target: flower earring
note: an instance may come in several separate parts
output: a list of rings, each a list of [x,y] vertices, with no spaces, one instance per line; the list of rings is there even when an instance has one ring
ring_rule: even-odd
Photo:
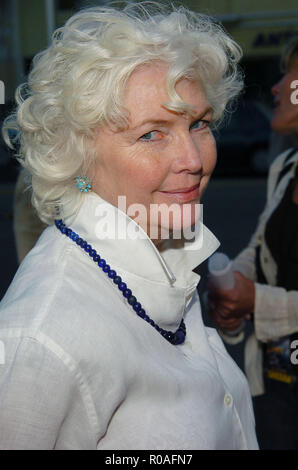
[[[86,192],[84,193],[90,192],[92,187],[90,182],[87,176],[79,176],[75,178],[75,187],[79,189],[82,192]]]

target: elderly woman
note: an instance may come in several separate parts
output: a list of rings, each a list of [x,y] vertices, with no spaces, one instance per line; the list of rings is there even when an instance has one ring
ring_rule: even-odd
[[[201,224],[198,206],[216,162],[216,148],[210,125],[220,119],[228,102],[237,95],[242,85],[236,66],[240,56],[238,46],[210,18],[182,9],[151,13],[143,6],[120,11],[108,7],[83,10],[69,19],[65,26],[54,33],[52,45],[35,58],[25,98],[18,95],[17,127],[20,131],[22,163],[32,176],[33,204],[42,220],[49,225],[21,265],[1,305],[1,340],[5,347],[5,361],[0,370],[0,449],[257,449],[251,400],[246,379],[226,352],[215,330],[203,326],[196,287],[200,277],[192,271],[218,248],[218,240]],[[12,117],[6,124],[6,133],[17,125]],[[190,227],[196,227],[191,237]]]
[[[248,245],[233,262],[236,273],[236,284],[233,290],[225,291],[213,290],[210,294],[214,308],[210,312],[219,327],[225,329],[237,328],[242,318],[253,312],[254,333],[247,340],[245,348],[245,368],[254,399],[256,415],[257,432],[261,449],[298,449],[297,427],[298,415],[297,397],[298,387],[297,353],[298,347],[298,196],[298,152],[296,148],[290,148],[279,156],[271,166],[269,174],[266,207],[261,215],[256,229]],[[298,107],[297,100],[298,60],[298,42],[297,38],[287,46],[282,57],[282,68],[284,72],[282,79],[271,88],[274,99],[274,112],[272,122],[272,129],[282,135],[298,135]],[[223,337],[230,343],[228,336]]]

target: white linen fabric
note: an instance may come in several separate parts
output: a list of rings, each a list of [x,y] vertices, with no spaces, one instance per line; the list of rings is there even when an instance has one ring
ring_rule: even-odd
[[[116,286],[98,267],[86,252],[52,226],[45,230],[33,250],[26,256],[0,305],[0,338],[5,348],[5,361],[0,366],[0,449],[257,449],[251,399],[246,378],[228,354],[216,331],[203,325],[196,287],[200,277],[192,270],[216,250],[220,242],[202,225],[203,237],[194,241],[193,249],[175,248],[175,241],[165,245],[160,253],[147,235],[134,240],[98,238],[98,225],[103,223],[101,207],[111,216],[117,214],[121,220],[121,235],[125,235],[132,222],[126,215],[91,192],[86,196],[78,214],[70,225],[73,230],[90,243],[130,287],[149,315],[158,325],[168,330],[176,331],[183,316],[187,327],[186,343],[174,347],[150,325],[138,317]]]
[[[290,181],[294,177],[298,160],[298,151],[288,158],[293,149],[288,149],[279,156],[272,164],[269,172],[267,192],[267,201],[264,210],[260,216],[256,229],[252,236],[248,245],[233,261],[233,267],[254,282],[256,295],[254,313],[254,332],[247,340],[245,346],[245,369],[252,395],[256,396],[264,394],[263,367],[263,358],[262,343],[275,340],[298,331],[298,291],[287,291],[283,288],[276,286],[277,279],[277,266],[266,243],[264,236],[267,221],[282,199]],[[263,271],[268,281],[268,285],[257,283],[255,256],[256,248],[260,244],[260,260]],[[276,185],[277,180],[286,160],[290,168]],[[230,342],[229,337],[221,332],[221,335],[228,344]],[[237,339],[233,338],[234,344],[237,343]],[[243,339],[239,337],[239,342]]]

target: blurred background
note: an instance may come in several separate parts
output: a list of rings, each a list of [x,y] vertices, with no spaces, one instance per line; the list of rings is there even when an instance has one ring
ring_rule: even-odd
[[[298,35],[298,0],[190,0],[179,2],[194,10],[212,15],[221,22],[229,33],[243,48],[243,58],[241,64],[245,77],[245,90],[234,113],[215,134],[218,150],[218,161],[214,176],[206,192],[204,200],[204,222],[212,230],[222,243],[221,250],[233,257],[245,246],[256,224],[257,217],[264,205],[266,190],[266,176],[270,162],[279,154],[282,149],[291,146],[292,142],[271,133],[270,124],[273,102],[270,92],[271,87],[280,77],[279,60],[283,47],[293,37]],[[76,11],[80,8],[107,3],[93,0],[1,0],[0,8],[0,125],[13,106],[14,94],[17,86],[24,81],[30,67],[33,56],[48,45],[53,31],[60,26]],[[1,261],[0,282],[0,300],[7,289],[17,268],[17,264],[12,226],[13,217],[12,210],[15,182],[19,169],[1,138],[0,143],[0,257]],[[234,348],[232,353],[242,368],[241,349]],[[206,268],[204,264],[200,269],[203,280]],[[200,283],[199,290],[204,291],[204,281]]]

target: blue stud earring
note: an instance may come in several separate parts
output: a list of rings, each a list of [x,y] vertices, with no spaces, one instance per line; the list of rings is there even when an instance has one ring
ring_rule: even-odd
[[[75,183],[76,181],[75,187],[79,189],[82,192],[86,192],[84,193],[90,192],[92,187],[90,182],[87,176],[80,176],[79,174],[79,176],[75,178]]]

